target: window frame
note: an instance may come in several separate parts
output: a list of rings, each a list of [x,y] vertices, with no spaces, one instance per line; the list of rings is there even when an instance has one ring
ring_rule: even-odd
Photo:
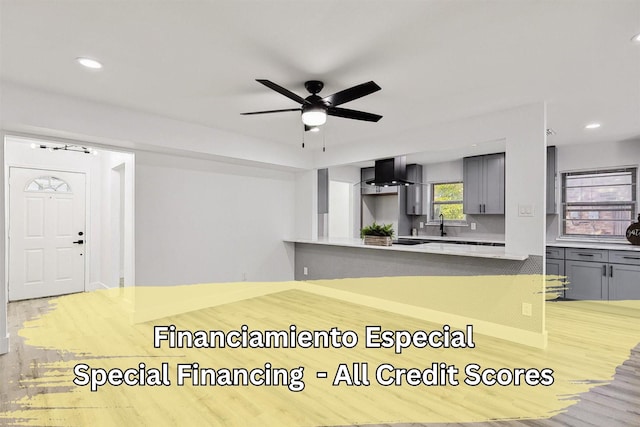
[[[589,234],[567,233],[566,226],[567,222],[572,220],[567,218],[568,208],[572,207],[601,207],[605,212],[607,208],[624,207],[629,207],[630,213],[630,223],[634,222],[638,213],[638,166],[619,166],[621,167],[599,168],[595,168],[582,170],[564,171],[560,173],[560,200],[561,208],[559,222],[559,238],[578,239],[622,240],[626,238],[624,232],[621,234]],[[630,173],[631,180],[631,184],[623,184],[631,187],[631,200],[623,201],[567,202],[567,188],[580,188],[578,187],[566,187],[567,177],[585,175],[591,175],[610,174],[613,173]],[[618,186],[611,183],[610,187]],[[594,185],[589,187],[598,187],[598,185]],[[591,219],[596,221],[601,219]]]
[[[462,196],[461,200],[438,202],[434,200],[435,192],[435,185],[452,184],[461,184],[464,190],[464,183],[462,179],[459,180],[441,181],[434,181],[429,183],[429,224],[439,224],[440,222],[439,218],[435,216],[435,205],[440,205],[459,204],[462,206],[464,219],[444,219],[444,223],[449,226],[453,225],[468,226],[467,217],[464,212],[463,191],[462,192]]]

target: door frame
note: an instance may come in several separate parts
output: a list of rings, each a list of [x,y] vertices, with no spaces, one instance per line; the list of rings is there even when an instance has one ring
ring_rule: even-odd
[[[9,302],[9,297],[8,292],[10,272],[9,271],[10,266],[9,259],[10,255],[9,232],[11,215],[10,196],[11,189],[9,183],[10,169],[17,168],[46,171],[61,172],[80,173],[85,175],[85,235],[87,230],[90,230],[91,225],[90,218],[90,186],[91,175],[85,171],[76,169],[76,170],[56,168],[46,168],[30,166],[18,163],[12,163],[10,164],[5,162],[5,250],[5,274],[6,278],[5,295],[6,301]],[[85,245],[84,251],[85,255],[83,262],[84,266],[83,291],[86,292],[87,288],[87,284],[90,278],[90,261],[92,256],[90,245]]]

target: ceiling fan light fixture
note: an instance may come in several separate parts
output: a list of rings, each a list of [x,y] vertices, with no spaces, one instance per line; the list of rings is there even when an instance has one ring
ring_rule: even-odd
[[[310,107],[303,110],[302,115],[302,121],[305,125],[313,127],[320,126],[326,123],[327,116],[326,112],[323,108],[319,107]]]

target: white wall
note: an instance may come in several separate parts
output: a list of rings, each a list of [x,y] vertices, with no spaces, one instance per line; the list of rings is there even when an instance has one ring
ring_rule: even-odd
[[[235,133],[137,111],[129,110],[95,102],[38,90],[6,81],[0,82],[2,115],[0,125],[6,131],[72,139],[127,149],[161,151],[171,153],[181,152],[202,157],[206,155],[217,156],[221,160],[234,159],[268,167],[313,168],[311,151],[299,149],[299,145],[286,145],[258,139]]]
[[[423,183],[428,184],[435,182],[448,182],[462,181],[463,177],[463,160],[461,158],[453,161],[436,163],[423,165]]]
[[[348,183],[351,185],[352,202],[352,210],[351,214],[352,220],[352,232],[350,237],[360,238],[360,221],[361,213],[360,190],[360,185],[361,175],[360,168],[355,166],[337,166],[329,168],[329,179],[333,181],[338,181]],[[329,220],[331,223],[331,216]]]
[[[637,166],[640,162],[640,140],[635,141],[615,142],[557,146],[558,168],[559,172],[571,171],[585,169],[591,169],[615,167],[620,166]]]
[[[295,205],[295,176],[290,173],[209,161],[141,152],[136,154],[135,216],[136,220],[136,285],[163,285],[216,282],[293,280],[293,246],[284,243],[283,239],[293,234]]]
[[[329,238],[347,238],[352,237],[353,231],[353,191],[351,183],[331,180],[329,182],[329,204],[328,208],[329,224]]]
[[[9,351],[9,338],[7,324],[7,301],[8,291],[4,285],[4,289],[0,293],[0,355]],[[6,211],[4,210],[5,194],[4,181],[0,187],[0,200],[3,204],[3,208],[0,209],[0,223],[4,224]],[[4,244],[0,246],[0,260],[4,260],[7,242],[5,235],[5,227],[0,227],[0,235]],[[0,277],[4,277],[4,284],[8,283],[7,276],[7,272],[5,268],[6,262],[0,262]],[[4,149],[0,149],[0,163],[4,165]],[[0,137],[3,142],[2,147],[4,144],[4,134],[0,131]]]
[[[318,227],[317,186],[318,181],[317,176],[317,170],[312,170],[308,171],[295,173],[295,197],[294,234],[290,238],[318,239]]]
[[[101,233],[101,281],[106,288],[118,287],[120,277],[124,277],[124,286],[134,285],[134,194],[134,155],[130,153],[109,152],[103,151],[100,156],[101,162]],[[121,261],[124,265],[121,271]],[[121,198],[121,191],[125,192]],[[124,220],[123,224],[119,223]]]

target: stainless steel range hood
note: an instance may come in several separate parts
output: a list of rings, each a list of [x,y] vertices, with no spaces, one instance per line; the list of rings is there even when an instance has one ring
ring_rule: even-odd
[[[375,161],[374,176],[374,180],[366,181],[366,185],[387,186],[410,185],[414,183],[407,180],[406,163],[406,156],[399,156],[393,158],[378,160]]]

